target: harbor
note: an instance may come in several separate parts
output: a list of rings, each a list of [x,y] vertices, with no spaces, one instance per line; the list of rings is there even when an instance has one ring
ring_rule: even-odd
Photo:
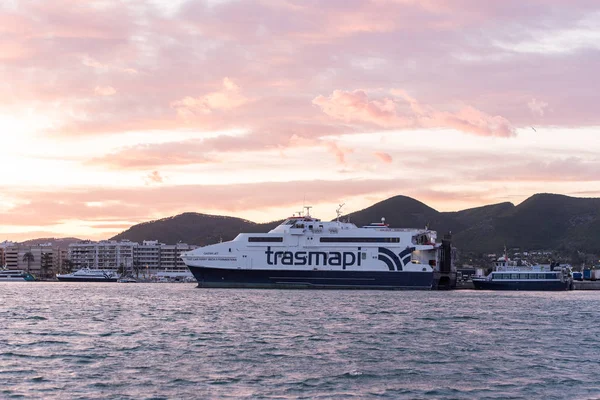
[[[546,265],[527,259],[529,252],[513,252],[511,259],[505,246],[503,255],[493,261],[491,267],[467,268],[457,267],[460,250],[455,247],[450,232],[439,239],[437,231],[427,228],[393,228],[382,216],[380,222],[359,226],[341,218],[341,204],[337,211],[338,217],[332,221],[323,221],[310,215],[310,207],[284,220],[265,233],[239,233],[233,240],[202,246],[179,244],[174,246],[145,239],[141,244],[127,240],[93,242],[88,240],[70,243],[66,252],[52,247],[52,243],[40,244],[35,247],[6,242],[0,244],[0,258],[5,264],[0,270],[0,281],[38,281],[124,283],[157,283],[196,282],[199,288],[403,290],[484,290],[543,291],[600,290],[600,268],[574,267],[553,261]],[[530,254],[553,254],[546,251]],[[55,265],[60,272],[54,274]]]

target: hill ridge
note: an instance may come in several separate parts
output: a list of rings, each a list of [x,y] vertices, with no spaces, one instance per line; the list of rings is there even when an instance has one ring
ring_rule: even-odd
[[[497,252],[505,246],[532,249],[556,249],[566,251],[573,250],[600,254],[600,198],[581,198],[549,193],[534,194],[517,206],[509,201],[450,212],[440,212],[420,201],[404,195],[396,195],[358,211],[347,214],[341,218],[348,218],[358,226],[380,221],[383,216],[392,227],[416,228],[428,226],[438,232],[438,236],[452,231],[454,244],[462,252]],[[278,225],[280,221],[261,223],[235,217],[200,213],[192,211],[135,225],[115,236],[111,239],[128,239],[133,241],[156,240],[166,243],[175,243],[182,241],[190,244],[203,245],[232,239],[240,233],[266,232]]]

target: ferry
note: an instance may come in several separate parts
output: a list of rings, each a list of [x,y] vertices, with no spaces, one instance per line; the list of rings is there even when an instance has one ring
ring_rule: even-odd
[[[434,288],[434,270],[450,270],[451,256],[450,240],[436,243],[437,233],[429,229],[391,229],[382,217],[382,222],[360,227],[348,222],[340,222],[340,208],[336,221],[325,222],[310,216],[310,206],[305,211],[289,218],[268,233],[257,234],[241,233],[231,241],[205,246],[183,254],[181,258],[193,274],[200,288],[267,288],[352,289],[430,289]]]
[[[31,281],[35,281],[35,277],[31,274],[25,271],[21,270],[16,270],[0,269],[0,281],[5,282],[16,282]]]
[[[495,270],[491,272],[488,276],[481,278],[473,278],[473,284],[476,289],[491,290],[518,290],[541,291],[557,291],[572,290],[573,282],[570,266],[561,266],[557,264],[543,265],[524,265],[518,266],[506,256],[500,257],[495,263]]]
[[[96,269],[82,268],[73,273],[67,274],[57,274],[56,276],[59,281],[78,282],[117,282],[119,278],[119,274],[114,271],[110,270]]]

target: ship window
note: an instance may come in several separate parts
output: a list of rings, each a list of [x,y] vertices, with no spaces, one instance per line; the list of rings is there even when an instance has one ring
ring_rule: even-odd
[[[519,274],[511,274],[511,279],[519,279]]]
[[[398,243],[400,242],[399,238],[395,237],[321,237],[319,242],[328,243]]]
[[[364,261],[367,257],[367,254],[364,252],[361,253],[361,257]]]
[[[263,237],[248,237],[248,242],[283,242],[283,237],[270,237],[267,236]]]

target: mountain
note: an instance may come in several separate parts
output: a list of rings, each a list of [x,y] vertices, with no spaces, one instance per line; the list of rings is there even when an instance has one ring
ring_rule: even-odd
[[[519,246],[519,243],[526,243],[528,248],[563,249],[575,249],[592,253],[600,253],[600,210],[600,199],[594,198],[577,198],[553,194],[536,194],[523,202],[509,212],[498,217],[496,221],[496,232],[511,241],[511,246]]]
[[[121,240],[125,239],[140,243],[145,240],[157,240],[162,243],[173,244],[180,242],[198,245],[204,245],[231,240],[241,232],[266,232],[278,225],[281,221],[261,224],[238,218],[195,213],[190,212],[167,218],[136,225],[110,239]]]
[[[455,229],[453,232],[453,242],[456,247],[462,250],[472,252],[483,252],[492,253],[502,250],[506,243],[507,239],[505,235],[499,235],[496,229],[497,219],[512,211],[515,207],[511,202],[502,203],[474,208],[456,212],[450,212],[444,213],[461,222],[466,227],[463,229]]]
[[[410,197],[396,196],[380,202],[362,210],[340,217],[361,226],[380,221],[383,216],[391,227],[423,228],[427,225],[438,232],[438,239],[451,230],[454,244],[461,252],[491,253],[500,251],[505,247],[518,247],[524,250],[541,250],[580,251],[600,255],[600,198],[577,198],[553,194],[536,194],[517,206],[507,202],[454,212],[440,212]],[[126,239],[139,242],[145,240],[158,240],[165,243],[176,243],[180,241],[191,244],[204,245],[233,239],[239,232],[266,232],[278,225],[281,221],[261,224],[239,218],[193,213],[186,213],[172,217],[136,225],[112,239]]]
[[[64,248],[68,248],[69,244],[74,243],[81,241],[82,240],[77,238],[71,237],[65,238],[41,238],[28,240],[21,243],[22,245],[29,246],[36,246],[41,244],[52,243],[52,247]]]
[[[432,229],[437,230],[439,234],[465,229],[466,227],[462,222],[448,213],[441,213],[419,201],[409,197],[399,195],[377,203],[365,209],[347,215],[342,217],[343,221],[347,219],[359,226],[367,225],[374,222],[380,222],[382,217],[385,218],[385,222],[392,227],[405,228],[424,228],[428,226]]]

